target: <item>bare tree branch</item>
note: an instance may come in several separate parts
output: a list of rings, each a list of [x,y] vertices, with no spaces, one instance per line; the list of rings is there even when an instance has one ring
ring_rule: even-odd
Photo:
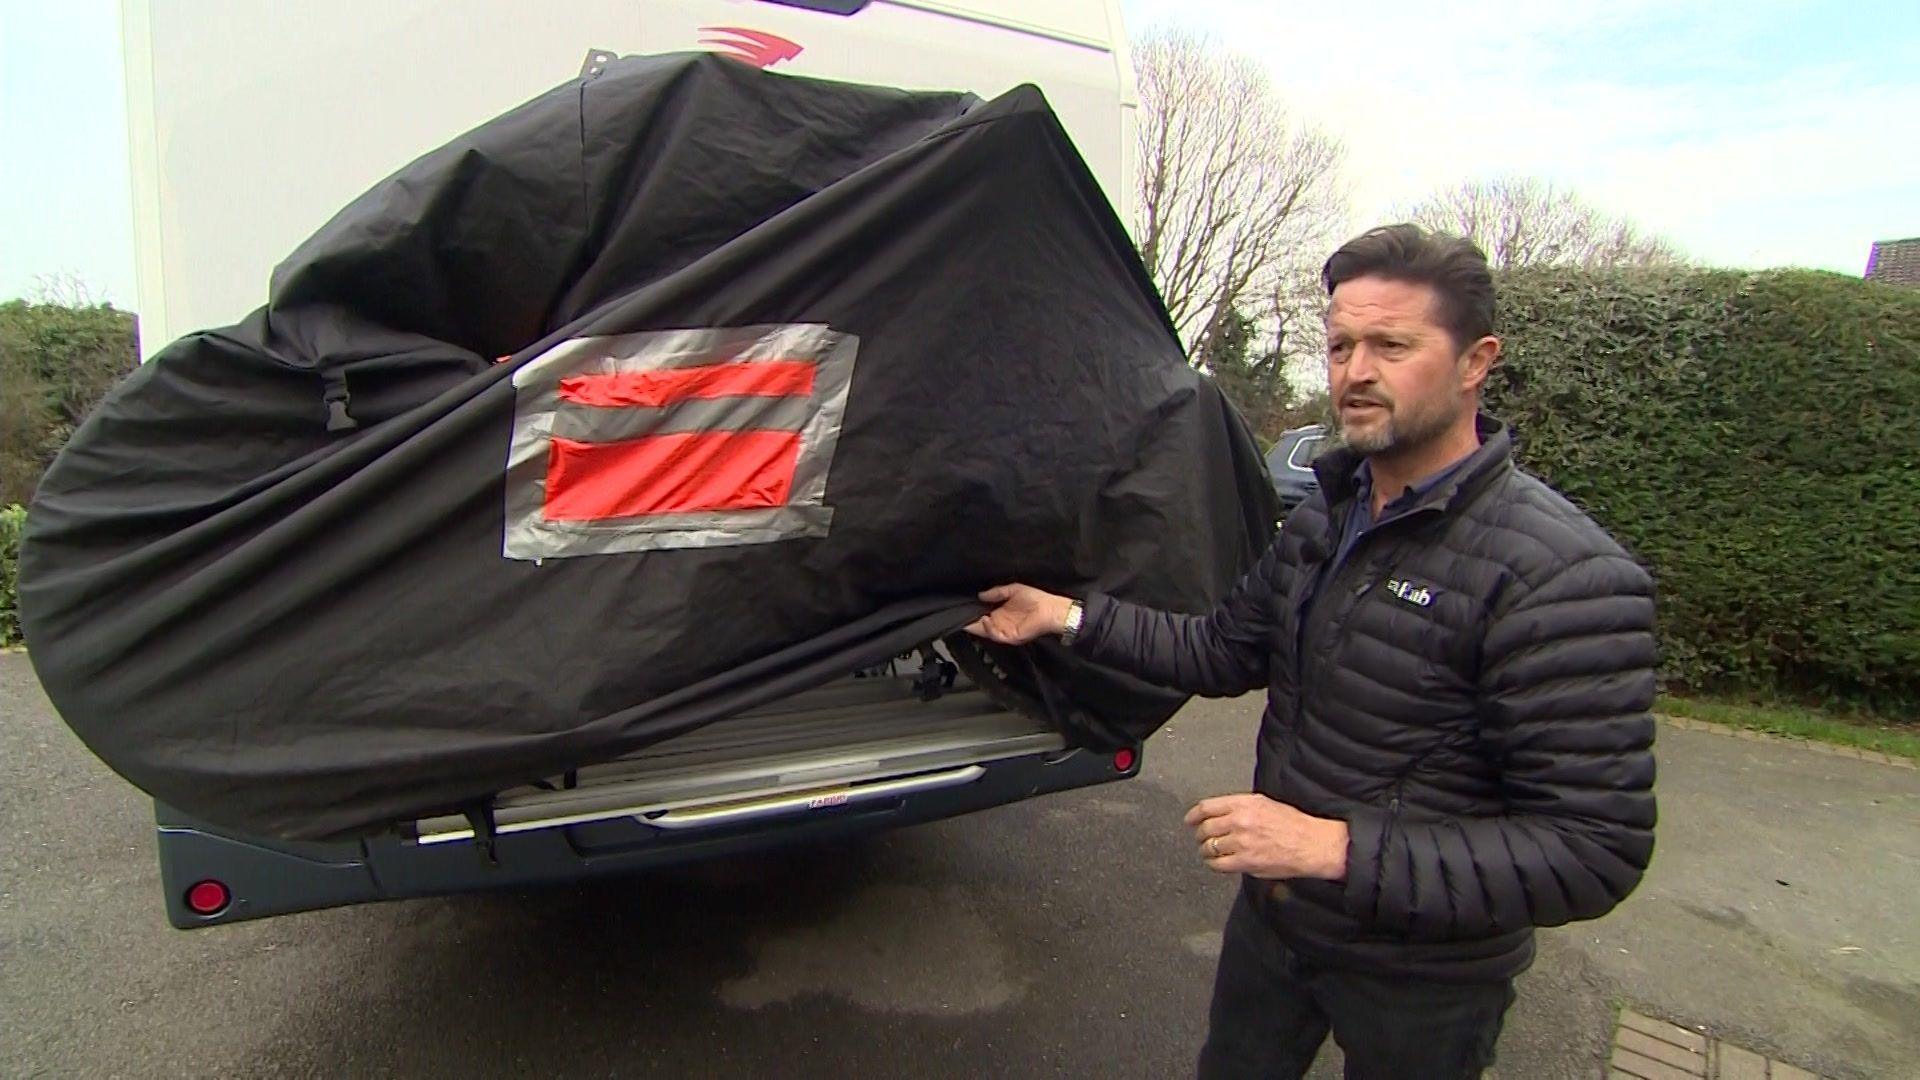
[[[1303,251],[1318,252],[1344,217],[1344,194],[1337,177],[1344,152],[1333,138],[1289,116],[1259,68],[1251,60],[1216,48],[1203,38],[1176,31],[1147,34],[1134,48],[1141,105],[1138,139],[1140,188],[1138,243],[1191,357],[1208,356],[1207,340],[1237,312],[1270,321],[1280,279]]]
[[[1585,203],[1573,193],[1532,177],[1468,182],[1434,194],[1405,213],[1407,219],[1427,227],[1468,237],[1478,244],[1496,269],[1541,265],[1558,265],[1590,268],[1679,264],[1684,259],[1676,248],[1660,238],[1643,235],[1629,220],[1611,217]]]
[[[27,297],[31,302],[76,308],[94,307],[106,302],[87,281],[71,270],[36,275]]]

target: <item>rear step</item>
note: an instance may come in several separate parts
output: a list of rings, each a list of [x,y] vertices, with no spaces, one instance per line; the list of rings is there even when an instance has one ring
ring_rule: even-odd
[[[503,834],[626,818],[662,830],[684,830],[727,825],[971,783],[983,774],[983,762],[1067,749],[1063,737],[1040,721],[1004,709],[965,681],[934,701],[917,700],[911,676],[897,675],[846,680],[710,725],[619,760],[577,770],[570,788],[521,787],[502,793],[492,805],[493,829]],[[423,845],[474,839],[473,823],[459,814],[416,821],[413,836]]]

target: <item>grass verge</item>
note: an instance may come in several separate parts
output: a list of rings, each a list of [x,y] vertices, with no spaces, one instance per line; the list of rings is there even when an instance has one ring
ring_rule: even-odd
[[[1798,705],[1778,703],[1759,704],[1728,699],[1660,695],[1655,708],[1659,713],[1805,740],[1859,748],[1920,761],[1920,726],[1898,724],[1860,716],[1835,713]]]

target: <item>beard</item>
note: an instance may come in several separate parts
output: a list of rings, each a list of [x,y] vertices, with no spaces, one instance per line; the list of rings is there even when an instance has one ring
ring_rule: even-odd
[[[1460,410],[1462,395],[1456,393],[1444,398],[1429,398],[1416,403],[1395,404],[1374,396],[1364,398],[1383,406],[1380,416],[1365,426],[1348,425],[1341,413],[1336,413],[1338,430],[1345,444],[1364,457],[1406,452],[1426,446],[1442,436],[1452,428]]]

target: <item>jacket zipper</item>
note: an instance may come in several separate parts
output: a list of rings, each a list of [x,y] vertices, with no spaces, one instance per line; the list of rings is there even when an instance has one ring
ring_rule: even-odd
[[[1292,714],[1282,747],[1278,773],[1282,783],[1282,798],[1291,798],[1291,793],[1285,789],[1285,778],[1290,775],[1289,767],[1304,718],[1303,705],[1306,696],[1307,654],[1315,644],[1308,632],[1310,628],[1303,625],[1296,637]],[[1359,602],[1384,576],[1385,570],[1379,563],[1367,565],[1362,581],[1354,590],[1351,604],[1355,610]],[[1325,633],[1334,634],[1353,613],[1349,610],[1341,615],[1338,622],[1327,626]],[[1335,583],[1329,582],[1327,601],[1332,601],[1338,594],[1332,587]],[[1310,617],[1309,611],[1299,611],[1295,616],[1303,621]],[[1316,598],[1313,602],[1315,606],[1322,601]],[[1371,532],[1362,534],[1362,541]]]
[[[1282,750],[1279,772],[1283,785],[1283,797],[1289,794],[1284,789],[1284,780],[1288,775],[1294,746],[1304,719],[1303,709],[1306,696],[1309,646],[1313,644],[1309,626],[1303,625],[1296,636],[1294,692],[1292,718]],[[1361,581],[1354,589],[1348,610],[1340,615],[1338,622],[1325,627],[1324,634],[1335,634],[1358,610],[1360,602],[1386,575],[1389,567],[1384,559],[1368,563]],[[1353,559],[1369,539],[1384,529],[1398,526],[1405,521],[1424,518],[1435,511],[1423,508],[1364,530],[1356,540],[1355,549],[1348,557]],[[1399,802],[1397,789],[1390,805],[1390,818],[1397,818]],[[1295,613],[1303,622],[1312,617],[1309,609]],[[1315,607],[1320,601],[1316,598],[1312,603]]]

